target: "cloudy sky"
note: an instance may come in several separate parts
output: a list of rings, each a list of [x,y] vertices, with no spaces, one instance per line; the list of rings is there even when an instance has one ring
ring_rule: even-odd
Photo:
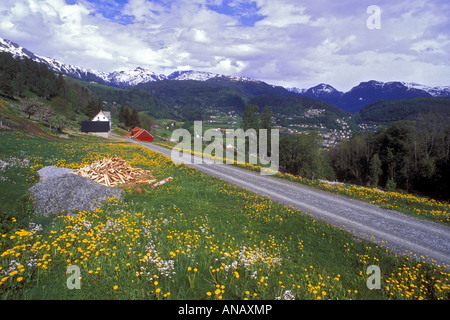
[[[105,72],[133,69],[139,66],[166,75],[177,70],[196,70],[248,77],[283,86],[305,88],[327,82],[343,92],[363,81],[374,80],[387,81],[400,80],[432,85],[450,85],[450,0],[317,0],[313,1],[295,0],[57,0],[0,0],[0,37],[11,40],[40,55],[54,58],[63,62]],[[380,15],[367,8],[375,4],[380,10]],[[380,28],[368,28],[378,23]]]

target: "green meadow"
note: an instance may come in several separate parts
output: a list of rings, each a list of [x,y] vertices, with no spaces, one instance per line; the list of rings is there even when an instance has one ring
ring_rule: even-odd
[[[62,141],[50,141],[17,131],[0,131],[0,286],[1,299],[139,299],[162,300],[347,300],[393,299],[407,300],[450,299],[449,271],[441,266],[396,255],[383,248],[294,210],[183,165],[174,165],[171,159],[143,147],[118,141],[72,136]],[[36,216],[27,190],[39,181],[37,171],[46,166],[78,168],[114,154],[121,157],[134,167],[151,170],[158,181],[171,176],[173,180],[157,188],[139,184],[145,193],[137,193],[133,187],[124,187],[124,199],[110,199],[102,208],[69,216]],[[366,272],[371,265],[379,266],[381,273],[381,289],[369,289],[367,283],[372,277]],[[427,210],[425,202],[420,210]]]

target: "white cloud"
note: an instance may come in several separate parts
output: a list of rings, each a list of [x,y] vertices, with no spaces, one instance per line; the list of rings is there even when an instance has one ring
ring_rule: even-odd
[[[310,20],[310,16],[305,13],[306,7],[298,4],[298,2],[286,1],[274,1],[266,0],[264,1],[260,1],[259,4],[261,8],[258,13],[264,17],[264,19],[256,23],[257,26],[273,26],[278,28],[282,28],[290,25],[297,24],[307,24]]]
[[[148,68],[158,73],[168,73],[177,69],[193,69],[252,77],[275,84],[305,87],[327,82],[343,90],[370,79],[389,80],[388,78],[418,82],[433,81],[429,84],[446,84],[450,48],[449,31],[449,5],[442,0],[378,1],[382,11],[382,30],[367,30],[366,25],[368,1],[345,0],[337,1],[318,0],[312,2],[292,0],[273,1],[269,0],[229,0],[226,4],[235,11],[227,15],[219,9],[212,10],[207,5],[216,5],[218,9],[225,2],[218,0],[178,0],[162,1],[130,0],[123,6],[107,2],[94,3],[82,0],[68,4],[63,0],[2,0],[0,4],[0,36],[19,43],[39,54],[56,58],[64,62],[102,71],[133,69],[138,66]],[[238,12],[242,17],[256,15],[261,18],[252,26],[242,26]]]

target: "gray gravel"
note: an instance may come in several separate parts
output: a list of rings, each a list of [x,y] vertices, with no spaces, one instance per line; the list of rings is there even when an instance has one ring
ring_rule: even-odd
[[[398,254],[405,255],[421,260],[434,261],[450,269],[450,227],[406,215],[396,211],[382,209],[377,206],[304,186],[268,176],[263,176],[258,173],[223,164],[217,165],[200,164],[191,166],[203,172],[244,188],[254,193],[266,196],[272,200],[298,209],[315,218],[344,229],[361,238],[369,240]],[[134,143],[139,144],[171,157],[171,150],[152,144],[129,140]]]
[[[44,215],[55,214],[75,214],[79,211],[88,211],[100,207],[107,201],[108,197],[115,197],[121,199],[123,190],[116,188],[104,186],[87,178],[73,174],[73,170],[64,168],[52,167],[46,167],[38,171],[41,181],[29,189],[31,195],[33,200],[33,205],[35,213]]]

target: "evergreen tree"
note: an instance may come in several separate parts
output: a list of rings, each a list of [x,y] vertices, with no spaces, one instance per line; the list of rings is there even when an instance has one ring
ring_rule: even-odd
[[[131,111],[130,120],[130,127],[140,127],[141,125],[139,115],[136,109],[134,109]]]
[[[252,135],[251,137],[246,136],[245,141],[245,148],[247,154],[250,149],[250,142],[253,145],[258,144],[258,131],[260,127],[260,123],[258,113],[258,108],[256,105],[248,104],[245,107],[243,117],[242,116],[241,128],[245,131],[252,129],[256,130],[256,135]]]
[[[122,105],[119,111],[119,121],[125,129],[129,129],[133,126],[132,115],[130,108],[126,106],[124,108]]]
[[[273,114],[272,109],[266,106],[263,110],[261,114],[261,121],[260,123],[261,129],[266,129],[267,131],[267,138],[266,142],[267,150],[267,155],[270,156],[271,154],[271,141],[272,143],[271,135],[271,131],[273,128],[273,123],[272,118]],[[259,139],[258,142],[259,144]]]
[[[266,106],[263,110],[261,114],[261,128],[264,129],[270,130],[273,129],[273,123],[272,118],[273,114],[272,109]]]
[[[119,124],[125,125],[126,121],[126,107],[122,106],[121,105],[119,111],[118,116],[118,120]]]
[[[260,126],[260,124],[258,114],[258,108],[256,105],[248,104],[245,107],[244,113],[242,119],[241,128],[245,131],[249,129],[252,129],[259,130]]]
[[[294,134],[283,137],[280,141],[280,167],[284,169],[286,172],[311,179],[318,178],[330,178],[325,176],[328,171],[324,164],[320,149],[320,138],[317,132],[311,132],[307,134]]]
[[[368,180],[369,184],[373,187],[377,187],[379,183],[379,177],[381,176],[382,172],[381,166],[381,162],[379,157],[376,153],[371,159],[369,165],[369,173]]]
[[[9,98],[13,98],[14,96],[14,90],[9,75],[5,73],[2,73],[0,76],[0,91],[5,97]]]
[[[58,96],[62,97],[66,97],[67,93],[66,90],[66,86],[64,78],[62,74],[63,73],[59,73],[56,84],[56,91]]]
[[[102,101],[98,99],[91,99],[86,107],[86,109],[85,114],[90,118],[92,118],[96,116],[102,109],[103,105]]]

